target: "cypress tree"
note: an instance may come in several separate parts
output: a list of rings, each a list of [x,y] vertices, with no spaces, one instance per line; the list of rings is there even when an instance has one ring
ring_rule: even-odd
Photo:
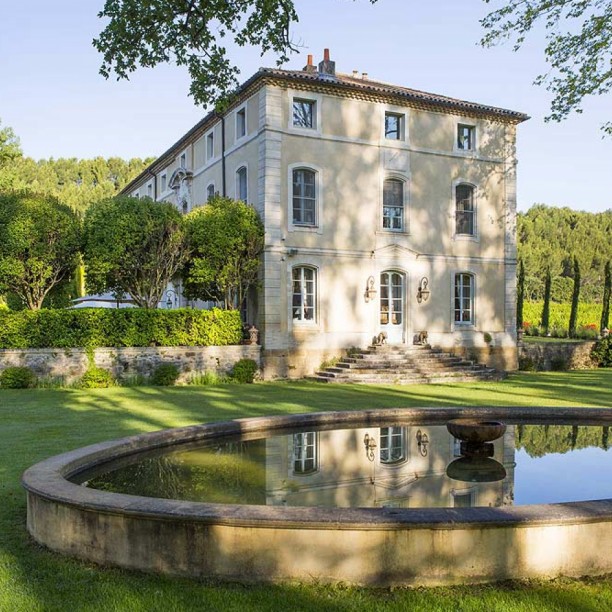
[[[576,337],[576,326],[578,313],[578,309],[580,290],[581,279],[580,274],[580,269],[578,261],[576,257],[574,257],[574,281],[572,299],[571,310],[569,324],[569,337]]]
[[[518,273],[517,290],[517,330],[522,330],[523,326],[523,313],[524,295],[525,273],[523,261],[521,258],[519,261]]]
[[[607,261],[605,268],[605,273],[604,288],[602,304],[602,312],[600,326],[600,333],[602,333],[604,329],[609,329],[610,301],[612,290],[612,265],[610,261]]]
[[[546,273],[544,293],[544,301],[542,313],[541,318],[541,323],[543,330],[543,335],[548,335],[549,331],[550,311],[551,289],[552,281],[550,268],[548,268]]]

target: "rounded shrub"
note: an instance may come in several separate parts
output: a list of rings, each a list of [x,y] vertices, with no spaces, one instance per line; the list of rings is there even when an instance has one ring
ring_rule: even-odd
[[[597,342],[591,352],[591,356],[597,363],[599,367],[612,367],[612,335],[603,338]]]
[[[240,359],[234,366],[232,372],[232,376],[235,381],[239,383],[253,383],[257,372],[259,368],[256,362],[251,359]]]
[[[30,388],[34,386],[36,381],[36,377],[30,368],[26,367],[8,367],[0,373],[0,387],[10,389],[19,389]]]
[[[103,388],[114,386],[115,382],[110,372],[102,368],[94,367],[90,367],[83,375],[79,381],[77,386],[84,389]]]
[[[180,373],[178,366],[168,363],[159,365],[153,372],[150,378],[150,383],[156,386],[171,386],[175,385]]]

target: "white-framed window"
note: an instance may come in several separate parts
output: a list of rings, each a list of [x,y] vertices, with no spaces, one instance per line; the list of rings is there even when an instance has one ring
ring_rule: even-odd
[[[404,140],[405,126],[405,117],[403,114],[391,112],[385,112],[384,124],[385,138],[388,140],[395,140],[399,141]]]
[[[207,186],[206,191],[207,201],[211,200],[215,195],[215,188],[214,183],[211,183]]]
[[[476,236],[475,191],[474,186],[466,183],[460,183],[455,186],[455,235]]]
[[[293,434],[293,474],[309,474],[317,471],[318,465],[318,437],[316,432],[305,432]]]
[[[236,140],[243,138],[247,133],[247,120],[246,105],[236,110],[235,117],[235,128]]]
[[[383,189],[383,213],[382,226],[384,230],[404,231],[405,227],[404,217],[405,211],[405,182],[396,178],[388,178],[384,180]]]
[[[317,123],[316,100],[301,98],[293,98],[292,105],[292,125],[298,128],[313,129],[317,129]]]
[[[292,318],[294,322],[315,323],[317,314],[317,273],[316,269],[306,266],[297,266],[292,269]]]
[[[454,321],[455,325],[474,325],[475,319],[474,307],[475,277],[470,273],[463,272],[454,274],[454,294],[453,299]]]
[[[248,193],[248,175],[246,166],[242,166],[237,169],[236,174],[236,199],[241,200],[247,203]]]
[[[317,226],[317,175],[316,171],[310,168],[294,168],[292,171],[292,222],[294,225],[307,226]]]
[[[180,167],[182,168],[186,168],[186,152],[183,152],[180,157]]]
[[[476,151],[476,127],[473,125],[463,124],[461,123],[457,125],[457,135],[456,146],[458,151]]]
[[[206,160],[208,161],[214,158],[214,131],[210,131],[206,136]]]
[[[148,183],[147,186],[147,197],[152,198],[153,196],[153,187],[152,183]]]
[[[165,173],[160,176],[160,189],[161,193],[165,192],[167,188],[167,174]]]
[[[406,431],[404,427],[386,427],[380,428],[380,462],[383,464],[393,464],[405,461],[407,457],[406,450]]]

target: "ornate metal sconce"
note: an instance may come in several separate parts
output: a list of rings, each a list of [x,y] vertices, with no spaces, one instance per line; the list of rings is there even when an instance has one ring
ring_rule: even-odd
[[[178,296],[176,292],[172,289],[168,289],[167,291],[166,289],[166,300],[165,304],[167,309],[172,309],[178,302]]]
[[[426,302],[430,295],[430,291],[428,288],[429,281],[427,277],[422,277],[420,281],[416,297],[418,303]]]
[[[367,457],[369,461],[374,461],[375,457],[375,450],[377,446],[375,439],[366,433],[364,437],[364,445]]]
[[[370,276],[367,281],[366,285],[366,289],[364,295],[365,301],[366,303],[372,301],[375,297],[377,292],[374,288],[375,280],[373,276]]]
[[[422,432],[419,428],[416,434],[416,438],[419,451],[420,455],[424,457],[428,456],[428,451],[429,439],[427,434]]]

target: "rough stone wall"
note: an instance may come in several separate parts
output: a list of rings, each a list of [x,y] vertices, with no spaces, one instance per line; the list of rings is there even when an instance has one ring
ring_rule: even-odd
[[[177,366],[180,372],[179,382],[186,382],[196,374],[211,373],[219,375],[228,374],[236,362],[244,358],[253,359],[261,368],[261,350],[260,346],[240,345],[241,346],[181,347],[98,348],[94,352],[94,362],[96,366],[112,372],[116,379],[123,380],[141,376],[148,377],[156,367],[163,363],[171,363]],[[88,368],[89,361],[85,349],[28,349],[26,350],[0,350],[0,371],[12,366],[25,366],[31,368],[38,378],[57,379],[69,385],[79,379]]]
[[[591,359],[590,354],[595,341],[584,342],[526,343],[519,345],[519,364],[524,370],[531,366],[538,370],[550,371],[556,369],[567,369],[574,370],[596,368],[596,363]]]

